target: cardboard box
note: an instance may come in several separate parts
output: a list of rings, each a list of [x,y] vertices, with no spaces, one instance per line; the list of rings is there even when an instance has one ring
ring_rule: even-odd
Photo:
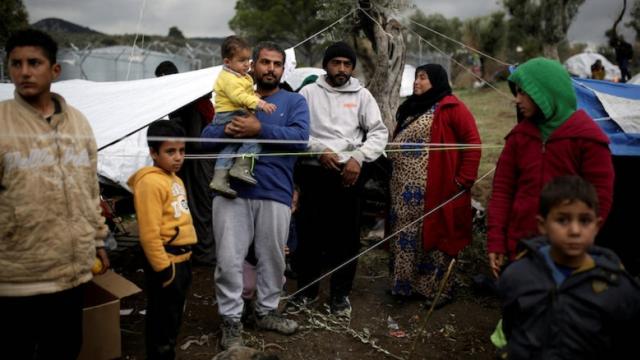
[[[83,344],[78,360],[102,360],[113,359],[121,357],[120,305],[120,299],[137,293],[141,291],[136,285],[111,270],[104,274],[97,276],[86,286],[84,299],[83,318]]]

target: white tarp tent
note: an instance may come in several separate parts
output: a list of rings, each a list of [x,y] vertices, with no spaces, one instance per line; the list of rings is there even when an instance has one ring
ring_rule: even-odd
[[[565,60],[564,65],[568,72],[581,78],[591,78],[591,65],[595,63],[597,59],[601,61],[605,69],[605,80],[611,80],[611,81],[620,79],[621,75],[619,68],[610,62],[601,54],[589,52],[577,54]]]
[[[156,78],[130,81],[110,82],[95,82],[83,80],[69,80],[52,83],[52,91],[61,94],[67,102],[78,109],[87,117],[95,135],[98,148],[98,174],[126,188],[126,180],[139,168],[150,163],[146,138],[146,126],[187,104],[212,91],[214,83],[223,66],[218,66]],[[286,49],[287,58],[283,80],[295,69],[296,60],[293,49]],[[14,84],[0,84],[0,101],[13,98]]]
[[[302,68],[295,68],[286,80],[289,85],[295,90],[299,87],[306,78],[311,75],[323,75],[326,73],[324,69],[312,67],[306,67]],[[411,95],[413,92],[413,84],[415,76],[415,67],[409,64],[405,65],[402,77],[400,91],[400,97],[405,97]]]
[[[405,65],[401,81],[400,93],[400,97],[406,97],[412,95],[413,91],[413,85],[415,78],[415,74],[416,68],[411,65]]]
[[[293,90],[297,90],[306,78],[311,75],[315,75],[320,76],[326,73],[324,69],[312,67],[305,67],[301,68],[295,68],[287,78],[286,81],[291,87]]]

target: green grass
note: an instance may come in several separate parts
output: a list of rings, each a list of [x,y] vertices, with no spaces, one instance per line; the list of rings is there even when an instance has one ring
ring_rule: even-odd
[[[478,173],[479,178],[494,168],[504,145],[504,137],[516,123],[516,116],[515,107],[506,82],[495,84],[499,91],[489,88],[469,90],[465,89],[454,90],[454,94],[460,98],[467,106],[475,117],[483,145],[489,147],[483,148],[481,161]],[[490,193],[493,176],[491,174],[471,189],[473,197],[485,206]]]

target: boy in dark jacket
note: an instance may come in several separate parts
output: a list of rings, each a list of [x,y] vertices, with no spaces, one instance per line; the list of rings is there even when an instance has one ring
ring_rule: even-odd
[[[508,267],[500,278],[498,286],[502,301],[503,322],[502,326],[507,343],[505,350],[507,359],[620,359],[633,357],[630,347],[634,346],[635,333],[633,329],[640,317],[640,288],[624,269],[617,256],[609,250],[592,245],[603,219],[597,216],[598,199],[594,186],[577,176],[557,177],[547,184],[541,194],[538,219],[539,232],[544,236],[520,242],[525,249],[514,263]]]

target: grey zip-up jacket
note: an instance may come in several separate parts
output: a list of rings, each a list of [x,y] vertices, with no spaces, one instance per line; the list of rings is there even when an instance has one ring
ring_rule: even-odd
[[[97,157],[96,145],[92,130],[85,117],[77,110],[68,105],[60,95],[52,94],[62,110],[52,116],[50,123],[16,93],[14,99],[0,102],[0,204],[0,296],[26,296],[58,292],[72,288],[92,279],[91,268],[95,260],[95,248],[102,245],[107,229],[99,207],[99,192],[96,169]]]
[[[382,120],[380,111],[376,101],[369,91],[360,85],[358,79],[351,77],[347,83],[340,87],[333,87],[326,82],[326,76],[320,76],[316,83],[305,86],[300,92],[307,100],[310,112],[310,127],[309,150],[315,153],[319,153],[328,148],[337,153],[342,164],[352,157],[360,163],[373,161],[383,154],[388,140],[388,131]]]

